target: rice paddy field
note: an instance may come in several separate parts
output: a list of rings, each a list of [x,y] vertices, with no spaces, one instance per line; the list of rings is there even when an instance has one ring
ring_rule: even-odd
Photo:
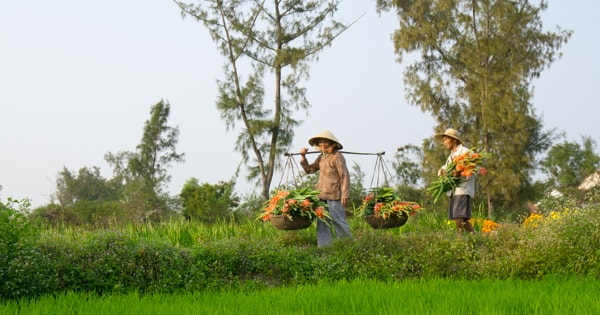
[[[0,314],[215,314],[402,314],[591,314],[600,314],[600,281],[593,279],[548,279],[538,281],[528,281],[515,279],[470,281],[437,279],[390,282],[385,283],[371,280],[342,281],[312,285],[277,288],[252,291],[225,291],[209,293],[159,294],[142,295],[137,293],[98,295],[91,293],[80,293],[70,292],[30,299],[11,301],[0,305]]]

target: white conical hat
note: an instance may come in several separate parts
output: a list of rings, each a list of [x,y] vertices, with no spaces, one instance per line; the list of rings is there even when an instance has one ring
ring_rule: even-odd
[[[337,145],[337,149],[341,150],[343,147],[342,145],[333,134],[330,130],[326,130],[314,136],[308,140],[309,145],[313,146],[317,146],[318,144],[318,139],[325,139],[330,140],[336,143]]]

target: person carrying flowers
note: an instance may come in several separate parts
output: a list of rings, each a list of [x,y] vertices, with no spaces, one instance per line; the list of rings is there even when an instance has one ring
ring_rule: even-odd
[[[319,170],[319,176],[316,188],[320,191],[319,195],[319,199],[326,201],[331,219],[329,222],[335,231],[335,236],[339,238],[352,237],[350,229],[346,219],[345,206],[346,208],[350,195],[350,177],[345,158],[339,150],[343,148],[342,144],[338,141],[331,131],[327,130],[316,135],[308,140],[308,144],[319,150],[321,153],[311,165],[305,157],[308,150],[306,147],[301,148],[299,152],[301,159],[300,163],[305,172],[309,174],[315,173]],[[317,245],[320,247],[330,245],[334,237],[332,228],[320,220],[317,223]]]
[[[445,148],[451,151],[445,163],[438,171],[438,176],[444,177],[446,176],[459,177],[460,179],[456,185],[445,193],[450,196],[449,209],[448,208],[449,220],[454,220],[458,232],[461,233],[465,230],[470,233],[474,233],[474,229],[470,221],[472,214],[472,204],[471,200],[475,194],[475,174],[464,176],[460,174],[446,174],[451,164],[455,165],[458,159],[469,154],[470,150],[464,146],[460,138],[457,130],[449,128],[443,133],[436,133],[435,139],[442,142]]]

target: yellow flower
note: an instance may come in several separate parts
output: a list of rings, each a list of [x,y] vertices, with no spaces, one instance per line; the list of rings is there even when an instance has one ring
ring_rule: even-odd
[[[523,225],[524,226],[526,227],[537,228],[543,217],[542,215],[536,213],[532,213],[529,217],[524,220]]]
[[[497,230],[501,225],[491,220],[485,219],[487,220],[484,220],[482,229],[482,233],[489,233]]]

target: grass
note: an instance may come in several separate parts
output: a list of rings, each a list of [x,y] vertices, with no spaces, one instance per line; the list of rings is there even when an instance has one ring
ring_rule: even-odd
[[[304,286],[285,287],[251,291],[230,291],[195,293],[141,295],[135,292],[100,296],[92,293],[81,293],[69,292],[51,296],[8,302],[0,305],[0,314],[254,314],[396,314],[401,313],[414,314],[600,314],[600,281],[596,279],[558,279],[548,278],[540,281],[529,281],[516,279],[475,281],[435,279],[383,283],[370,280],[343,281]]]
[[[228,239],[260,239],[283,243],[290,245],[316,245],[315,221],[309,229],[290,231],[283,231],[275,229],[269,222],[262,222],[252,219],[246,219],[239,222],[225,221],[214,224],[206,224],[180,219],[159,223],[129,224],[122,226],[116,226],[110,229],[121,231],[130,238],[134,240],[144,239],[165,241],[176,247],[189,247],[197,245],[205,245],[212,242]],[[415,217],[411,217],[405,225],[399,228],[379,230],[378,233],[393,235],[415,232],[423,233],[442,229],[446,230],[452,228],[447,225],[446,213],[438,213],[424,212]],[[95,233],[88,227],[69,226],[61,227],[49,227],[42,228],[42,235],[47,239],[62,239],[68,241],[77,241],[85,238]],[[348,222],[354,234],[371,233],[372,229],[362,218],[350,217]]]

